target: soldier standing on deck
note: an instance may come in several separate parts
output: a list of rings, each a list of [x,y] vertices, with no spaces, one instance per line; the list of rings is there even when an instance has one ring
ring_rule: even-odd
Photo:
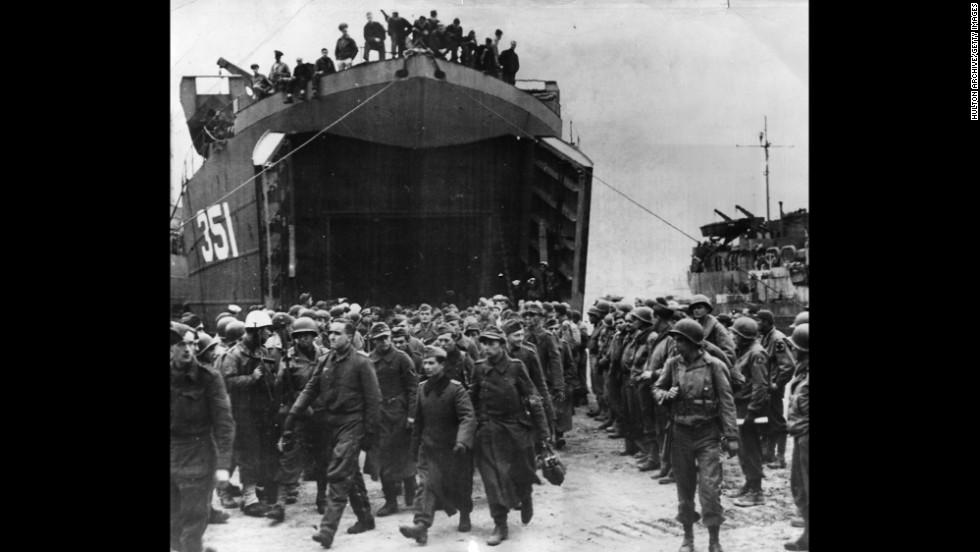
[[[416,417],[412,435],[411,456],[418,459],[423,479],[422,489],[417,501],[413,526],[400,526],[399,530],[405,536],[423,545],[427,542],[427,532],[433,521],[436,509],[444,509],[450,517],[458,509],[461,514],[458,530],[467,533],[471,528],[469,514],[472,508],[471,495],[466,491],[472,488],[472,451],[476,424],[474,409],[468,393],[461,383],[445,376],[446,351],[437,347],[427,347],[425,354],[424,365],[428,379],[420,386],[414,410]],[[469,478],[469,485],[464,481],[462,477]]]
[[[735,392],[734,397],[738,417],[743,420],[739,430],[739,461],[746,479],[745,483],[735,496],[737,506],[748,506],[763,505],[765,501],[761,486],[764,476],[761,447],[761,425],[755,423],[756,419],[766,415],[768,408],[769,383],[768,372],[769,361],[768,356],[756,338],[758,334],[758,325],[750,316],[742,316],[734,321],[732,331],[735,337],[737,360],[733,369],[744,376],[745,384]]]
[[[767,414],[769,418],[767,444],[763,450],[763,460],[767,462],[766,466],[772,469],[786,468],[785,455],[787,435],[783,401],[786,386],[792,378],[795,370],[795,364],[791,351],[791,343],[785,335],[774,327],[774,316],[770,310],[760,310],[756,316],[759,328],[760,344],[769,356],[769,408]]]
[[[385,322],[377,322],[370,328],[370,339],[374,346],[369,358],[374,365],[381,394],[381,419],[378,445],[369,452],[365,463],[372,474],[380,477],[385,503],[376,513],[377,518],[398,512],[397,498],[403,487],[406,507],[412,506],[416,492],[416,467],[414,458],[410,455],[411,431],[414,420],[412,409],[416,403],[416,396],[418,389],[418,378],[411,357],[391,345],[391,331]]]
[[[218,362],[219,370],[223,375],[229,392],[236,426],[234,454],[240,471],[240,478],[243,488],[242,510],[248,516],[262,517],[270,511],[268,503],[276,499],[275,478],[278,462],[277,442],[279,438],[278,409],[274,388],[278,367],[263,344],[269,338],[272,321],[268,314],[260,309],[248,313],[245,323],[245,337],[225,353]]]
[[[379,431],[381,395],[375,371],[366,353],[354,350],[351,341],[355,332],[355,325],[348,320],[331,322],[328,332],[331,351],[318,366],[319,375],[311,380],[292,407],[285,423],[286,432],[294,430],[297,415],[313,405],[313,438],[319,441],[314,448],[320,452],[317,459],[317,472],[325,474],[329,486],[319,531],[312,538],[324,547],[330,549],[349,496],[357,521],[347,532],[354,534],[374,529],[375,525],[359,465],[360,450],[371,450]]]
[[[794,445],[791,469],[791,488],[795,504],[800,511],[804,522],[804,533],[795,541],[785,543],[784,548],[788,550],[809,550],[809,385],[809,340],[808,323],[800,323],[793,331],[792,342],[796,350],[797,367],[790,385],[791,394],[787,419],[788,433],[794,437]]]
[[[539,396],[522,362],[508,357],[505,348],[506,338],[500,330],[491,326],[479,338],[487,345],[487,358],[476,365],[473,384],[469,390],[477,415],[477,424],[475,454],[495,527],[486,544],[496,546],[508,538],[507,514],[510,509],[520,509],[523,524],[529,523],[533,517],[532,484],[541,482],[535,473],[535,444],[542,448],[549,435],[548,426]]]
[[[170,413],[170,548],[183,552],[201,552],[203,547],[202,538],[208,523],[211,498],[215,483],[223,489],[228,483],[235,427],[227,394],[222,377],[217,371],[200,365],[193,356],[197,346],[197,333],[186,325],[171,322]]]
[[[703,523],[709,530],[709,552],[722,552],[719,537],[720,525],[724,520],[720,497],[720,486],[722,481],[721,450],[721,437],[726,437],[730,457],[739,449],[734,402],[725,366],[721,361],[705,352],[700,345],[704,339],[703,328],[696,321],[686,319],[677,322],[668,333],[673,336],[679,354],[669,359],[654,386],[657,401],[671,404],[673,441],[672,448],[672,462],[676,480],[679,505],[677,520],[683,524],[684,539],[679,552],[694,552],[693,524],[702,517],[695,511],[694,494],[698,488],[703,514]]]
[[[276,382],[276,393],[279,398],[279,416],[284,420],[301,392],[316,374],[316,367],[325,360],[329,350],[315,344],[314,340],[318,334],[315,320],[302,316],[294,322],[291,333],[293,346],[286,351],[283,366]],[[291,434],[284,434],[281,450],[283,454],[280,460],[279,471],[276,478],[279,488],[276,504],[266,516],[277,521],[283,521],[285,516],[285,504],[294,504],[297,500],[299,492],[299,480],[304,469],[312,469],[313,459],[311,427],[312,410],[308,408],[297,415],[294,430]]]

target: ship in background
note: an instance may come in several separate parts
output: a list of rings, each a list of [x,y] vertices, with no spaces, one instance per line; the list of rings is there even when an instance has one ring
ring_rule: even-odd
[[[345,297],[369,306],[451,301],[462,307],[494,294],[518,295],[512,285],[548,264],[550,298],[583,308],[592,180],[592,162],[576,147],[562,140],[560,91],[555,81],[517,81],[517,87],[468,67],[422,55],[367,63],[320,78],[315,95],[309,86],[306,99],[287,104],[283,91],[258,101],[250,96],[250,74],[222,58],[217,64],[230,73],[223,93],[206,93],[209,76],[184,76],[180,86],[180,97],[194,145],[206,162],[184,186],[181,206],[187,220],[172,242],[171,302],[175,308],[187,308],[211,320],[229,304],[289,308],[304,291],[318,299]]]

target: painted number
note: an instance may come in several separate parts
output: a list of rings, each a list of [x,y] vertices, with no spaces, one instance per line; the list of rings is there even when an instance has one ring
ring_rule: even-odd
[[[212,205],[206,210],[199,211],[196,220],[201,230],[204,240],[201,250],[204,262],[209,263],[215,260],[215,256],[219,260],[223,260],[229,257],[237,257],[238,253],[234,230],[231,220],[229,207],[227,202],[219,205]],[[223,217],[223,221],[215,220]]]

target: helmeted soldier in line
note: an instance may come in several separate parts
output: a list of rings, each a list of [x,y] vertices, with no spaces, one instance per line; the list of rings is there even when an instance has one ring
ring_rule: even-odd
[[[494,326],[485,330],[480,339],[487,345],[487,359],[477,363],[473,384],[469,391],[477,416],[475,458],[486,492],[491,515],[496,527],[486,543],[493,547],[508,538],[507,514],[510,509],[520,509],[523,524],[529,523],[533,517],[532,484],[541,482],[535,473],[535,454],[536,442],[541,449],[550,434],[541,401],[523,363],[506,355],[505,335]]]
[[[608,429],[610,438],[624,438],[626,434],[624,428],[626,422],[623,389],[624,370],[622,364],[622,357],[626,341],[629,336],[633,331],[625,319],[625,315],[632,309],[632,305],[619,303],[613,313],[616,330],[613,334],[608,346],[609,369],[607,373],[606,389],[609,396],[610,410],[615,423]],[[620,451],[619,455],[631,455],[640,451],[633,442],[628,441],[625,450]]]
[[[757,339],[758,333],[758,325],[752,317],[744,316],[734,320],[732,331],[735,337],[737,360],[733,369],[743,375],[746,383],[734,393],[734,398],[738,417],[743,420],[739,429],[739,462],[746,479],[745,484],[735,495],[735,504],[739,506],[750,506],[765,504],[761,484],[764,476],[761,447],[761,425],[756,423],[756,419],[766,416],[768,409],[769,381],[768,373],[769,361],[768,356]]]
[[[801,322],[795,327],[791,338],[796,352],[796,369],[793,379],[789,385],[791,393],[787,418],[787,432],[794,437],[794,445],[791,463],[791,489],[795,503],[802,515],[804,523],[804,532],[798,539],[784,544],[786,550],[809,550],[809,334],[809,324]]]
[[[698,294],[692,297],[689,305],[691,317],[704,328],[705,340],[717,346],[723,350],[728,358],[728,365],[734,364],[736,358],[735,345],[727,329],[711,314],[713,307],[705,295]]]
[[[471,528],[469,516],[472,506],[471,494],[473,466],[472,451],[476,426],[475,413],[468,393],[461,383],[445,376],[446,351],[437,347],[427,347],[423,366],[427,373],[427,380],[420,385],[414,410],[416,418],[412,433],[411,456],[419,459],[422,482],[412,526],[400,526],[399,530],[405,536],[423,545],[427,542],[427,532],[433,521],[436,509],[444,509],[450,517],[458,509],[461,514],[458,530],[467,533]]]
[[[325,548],[331,547],[349,496],[357,521],[347,532],[354,534],[374,529],[375,524],[359,464],[360,450],[371,450],[379,431],[381,394],[374,368],[366,353],[354,350],[351,342],[356,329],[352,321],[332,321],[327,333],[332,351],[318,365],[318,376],[310,380],[291,409],[285,423],[285,431],[294,431],[297,416],[309,406],[313,407],[313,435],[316,442],[318,476],[324,473],[328,489],[319,530],[312,538]],[[318,479],[318,500],[322,492],[322,487]]]
[[[414,457],[410,456],[411,431],[414,420],[413,412],[418,388],[418,377],[410,356],[391,345],[391,330],[383,321],[373,324],[370,330],[370,339],[374,347],[369,357],[374,365],[381,393],[381,420],[378,444],[367,454],[366,470],[380,477],[385,504],[374,514],[380,518],[398,512],[397,498],[404,487],[405,506],[412,506],[416,492],[416,466]]]
[[[786,386],[792,378],[795,370],[795,364],[791,350],[791,343],[785,335],[774,327],[774,316],[770,310],[760,310],[755,317],[759,328],[759,341],[769,358],[769,408],[767,413],[769,420],[763,451],[763,460],[770,469],[780,469],[786,467],[785,454],[787,435],[783,401]]]
[[[644,383],[640,378],[644,371],[655,341],[658,336],[653,330],[654,322],[653,310],[646,306],[635,307],[626,317],[631,325],[633,333],[624,346],[623,358],[624,384],[623,393],[629,422],[625,427],[628,439],[632,439],[639,450],[639,460],[637,466],[640,471],[648,471],[660,468],[659,448],[655,423],[655,403],[648,382]]]
[[[597,409],[588,411],[587,416],[602,418],[607,412],[607,406],[604,395],[604,372],[599,365],[600,342],[608,329],[603,320],[608,311],[608,307],[604,301],[597,301],[595,305],[589,308],[587,312],[590,322],[593,326],[593,330],[587,342],[587,350],[589,357],[589,375],[592,386],[592,390],[597,402]]]
[[[316,375],[317,366],[324,361],[330,350],[316,345],[314,341],[318,334],[315,320],[302,316],[293,323],[291,333],[293,346],[286,351],[280,373],[276,380],[276,393],[279,398],[279,416],[284,420],[301,392]],[[298,497],[300,476],[304,470],[313,471],[312,409],[308,408],[296,415],[294,430],[289,434],[284,434],[281,448],[283,452],[280,460],[279,469],[276,479],[279,486],[279,490],[276,503],[266,516],[278,521],[283,521],[285,516],[285,504],[295,504]]]
[[[183,552],[201,552],[203,548],[202,538],[209,520],[211,499],[216,481],[219,487],[227,487],[235,429],[228,396],[220,373],[197,362],[195,356],[199,335],[187,325],[171,322],[170,411],[170,548]]]
[[[683,525],[684,537],[680,552],[694,552],[693,524],[702,517],[695,511],[694,496],[698,489],[703,515],[703,523],[709,530],[709,552],[722,552],[719,537],[720,525],[724,519],[720,496],[720,486],[722,482],[721,449],[721,437],[726,437],[730,457],[736,453],[739,447],[734,402],[725,364],[700,348],[705,336],[702,328],[696,321],[686,319],[676,322],[668,334],[673,335],[678,354],[668,360],[654,386],[657,401],[671,404],[673,441],[671,450],[679,503],[677,520]]]
[[[638,378],[648,392],[653,392],[652,384],[656,382],[662,374],[668,359],[677,354],[674,344],[674,339],[669,332],[673,325],[673,310],[658,303],[653,307],[654,323],[652,329],[657,334],[651,345],[651,350],[642,374]],[[670,411],[667,405],[656,403],[654,409],[654,418],[656,433],[660,438],[660,471],[652,476],[662,484],[675,483],[671,468],[671,430]]]
[[[247,515],[261,517],[270,511],[269,503],[274,503],[276,496],[275,476],[278,467],[279,455],[276,444],[279,438],[278,407],[274,390],[278,366],[263,345],[269,337],[273,321],[264,310],[255,310],[248,313],[245,323],[245,337],[223,355],[218,363],[219,372],[223,374],[231,400],[233,414],[236,424],[234,455],[240,471],[240,478],[243,488],[242,510]]]

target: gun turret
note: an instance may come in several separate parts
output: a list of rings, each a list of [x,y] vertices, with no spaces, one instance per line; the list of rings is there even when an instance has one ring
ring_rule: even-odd
[[[233,74],[245,77],[251,77],[250,73],[226,60],[222,57],[217,61],[217,65],[222,69],[226,70]]]

